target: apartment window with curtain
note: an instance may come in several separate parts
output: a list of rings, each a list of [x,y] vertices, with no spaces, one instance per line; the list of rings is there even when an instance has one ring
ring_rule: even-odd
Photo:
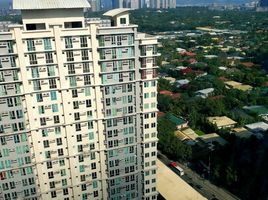
[[[41,90],[41,87],[40,80],[34,80],[33,83],[33,87],[34,91],[36,91]]]
[[[52,49],[51,40],[50,38],[44,38],[43,40],[44,46],[44,50],[51,50]]]
[[[12,71],[13,80],[15,81],[19,80],[18,73],[18,71]]]
[[[104,36],[100,36],[99,39],[99,46],[102,47],[105,45]]]
[[[76,77],[72,76],[74,77],[69,77],[69,82],[71,87],[73,87],[77,86]]]
[[[11,67],[16,67],[16,60],[14,56],[12,56],[11,58],[10,56]]]
[[[8,41],[7,44],[9,54],[10,53],[14,53],[13,47],[13,43],[15,42],[12,41]]]
[[[54,68],[56,67],[52,66],[47,66],[47,75],[50,76],[55,76],[55,69]]]
[[[72,37],[66,37],[65,40],[65,48],[73,48]]]
[[[27,42],[27,47],[28,51],[35,51],[36,50],[34,40],[32,39],[28,39]]]
[[[39,72],[38,67],[33,67],[32,69],[31,67],[32,78],[39,78]]]
[[[4,82],[5,81],[3,72],[0,72],[0,82]]]

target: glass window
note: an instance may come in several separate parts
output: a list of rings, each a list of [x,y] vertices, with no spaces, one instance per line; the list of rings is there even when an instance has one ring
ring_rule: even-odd
[[[47,72],[48,76],[55,76],[55,73],[54,66],[47,66]]]
[[[51,43],[51,39],[49,38],[45,38],[43,39],[44,45],[44,49],[47,50],[51,50],[52,48]]]
[[[51,100],[57,100],[57,95],[56,91],[51,91],[50,94]]]
[[[52,104],[52,112],[58,112],[59,111],[58,108],[58,104]]]
[[[28,51],[35,51],[35,44],[33,39],[28,39],[27,42],[27,47]]]
[[[31,67],[32,78],[38,78],[39,76],[39,74],[38,67],[33,67],[32,69]]]
[[[72,37],[66,37],[65,40],[65,48],[73,48],[72,39]]]

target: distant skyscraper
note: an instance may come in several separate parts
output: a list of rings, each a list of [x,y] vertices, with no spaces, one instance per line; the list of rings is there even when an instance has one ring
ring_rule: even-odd
[[[88,0],[88,1],[90,4],[91,5],[91,9],[90,10],[94,12],[96,11],[100,11],[101,9],[101,0]]]
[[[176,0],[160,0],[160,7],[164,9],[175,8],[176,8]]]
[[[156,184],[157,134],[157,38],[143,33],[139,33],[137,25],[130,24],[129,19],[128,9],[117,9],[106,12],[105,16],[110,18],[113,23],[103,25],[101,20],[86,20],[82,9],[89,8],[88,0],[63,0],[46,1],[42,0],[14,0],[14,8],[22,11],[22,23],[10,25],[9,30],[0,34],[0,196],[0,200],[102,200],[157,200]]]

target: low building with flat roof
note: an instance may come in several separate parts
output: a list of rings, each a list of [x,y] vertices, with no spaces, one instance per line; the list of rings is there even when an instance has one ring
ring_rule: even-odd
[[[213,117],[208,117],[207,120],[211,123],[216,125],[218,129],[226,128],[230,128],[234,127],[237,123],[237,122],[226,116],[217,116]]]
[[[212,95],[214,91],[214,88],[206,88],[208,89],[199,90],[195,92],[196,96],[199,97],[204,98],[204,99]]]
[[[159,160],[157,160],[157,168],[158,166],[157,175],[157,190],[165,199],[170,200],[206,200],[206,198],[204,197],[188,184],[180,177],[168,167],[163,163]]]
[[[255,133],[263,133],[268,130],[268,124],[264,122],[257,122],[255,123],[249,124],[245,126],[247,129]]]
[[[253,135],[254,135],[252,132],[243,127],[239,127],[241,128],[233,128],[231,131],[231,133],[235,134],[237,137],[242,138],[249,138]]]
[[[228,89],[236,89],[244,91],[248,91],[253,89],[253,88],[252,86],[243,84],[239,82],[233,81],[226,81],[225,84],[226,85]]]
[[[206,134],[198,137],[199,139],[200,140],[207,144],[211,143],[215,143],[216,142],[220,144],[220,145],[224,145],[228,142],[227,141],[217,134],[216,133],[212,133],[210,134]]]
[[[175,82],[177,80],[175,78],[171,77],[163,77],[164,79],[170,81],[171,84]]]

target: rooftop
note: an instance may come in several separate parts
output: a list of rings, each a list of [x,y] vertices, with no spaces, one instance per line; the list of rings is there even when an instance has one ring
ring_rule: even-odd
[[[199,139],[200,139],[204,142],[206,143],[217,142],[221,145],[224,145],[228,142],[225,140],[217,134],[215,133],[210,133],[212,134],[207,134],[200,136],[199,135]]]
[[[181,125],[186,123],[188,122],[183,119],[179,117],[177,117],[172,114],[167,114],[167,118],[172,122],[175,124],[177,125],[175,126]]]
[[[225,127],[233,125],[234,125],[238,122],[235,122],[235,121],[231,119],[226,116],[217,116],[213,117],[209,117],[207,118],[209,122],[215,124],[218,128]]]
[[[253,88],[252,86],[243,84],[239,82],[233,81],[226,81],[225,84],[230,87],[236,89],[240,90],[245,91],[251,90]]]
[[[246,125],[246,129],[247,128],[255,132],[264,132],[268,130],[268,124],[263,122],[258,122],[254,123]]]
[[[208,89],[199,90],[194,93],[208,94],[214,91],[214,88],[206,88]]]
[[[170,200],[204,200],[207,199],[200,194],[183,180],[183,179],[176,174],[159,160],[157,160],[157,168],[158,166],[157,175],[157,189],[164,198]]]
[[[106,16],[110,17],[114,17],[118,15],[122,14],[129,11],[131,9],[123,8],[119,8],[111,10],[110,10],[104,13],[103,15]]]
[[[52,9],[59,9],[78,8],[89,8],[90,6],[90,5],[87,0],[44,0],[13,0],[13,7],[14,9],[25,10]]]
[[[243,138],[248,138],[252,136],[253,134],[253,133],[242,127],[243,128],[234,128],[231,130],[233,134],[234,134],[238,137]]]

